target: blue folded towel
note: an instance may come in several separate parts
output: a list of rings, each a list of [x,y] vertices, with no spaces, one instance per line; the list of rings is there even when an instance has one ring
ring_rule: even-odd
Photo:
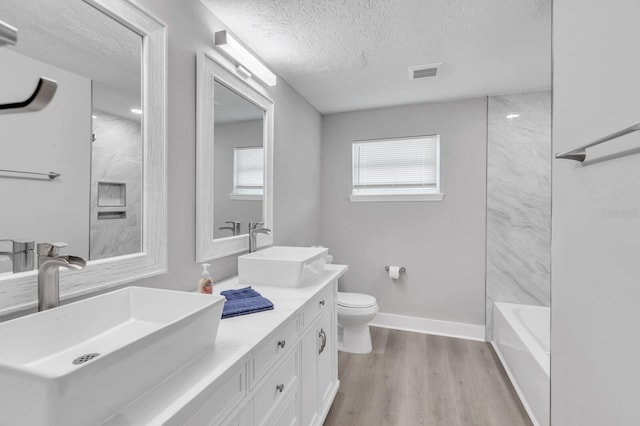
[[[249,286],[241,289],[234,290],[230,290],[222,291],[220,294],[228,300],[242,299],[246,298],[255,297],[260,297],[261,295]]]
[[[249,314],[273,309],[274,307],[273,303],[267,299],[263,297],[257,292],[249,287],[237,290],[229,290],[219,293],[227,299],[223,308],[222,319],[226,318]]]

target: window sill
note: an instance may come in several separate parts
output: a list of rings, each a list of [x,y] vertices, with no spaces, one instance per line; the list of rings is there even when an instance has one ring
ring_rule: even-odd
[[[444,198],[444,193],[435,193],[433,194],[403,194],[357,195],[351,194],[349,197],[351,202],[415,202],[436,201],[440,201]]]
[[[259,194],[246,194],[230,193],[229,195],[230,199],[235,200],[245,200],[249,201],[253,200],[257,201],[261,201],[263,200],[263,196]]]

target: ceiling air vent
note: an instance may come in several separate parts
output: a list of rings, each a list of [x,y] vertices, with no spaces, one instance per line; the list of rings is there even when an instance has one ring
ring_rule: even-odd
[[[412,80],[420,79],[429,77],[433,77],[437,76],[438,70],[442,63],[436,63],[432,64],[413,66],[409,67],[409,79]]]

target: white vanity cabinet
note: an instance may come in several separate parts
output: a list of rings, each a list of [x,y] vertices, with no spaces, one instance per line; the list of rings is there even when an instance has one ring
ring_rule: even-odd
[[[337,363],[337,324],[336,309],[337,281],[348,269],[343,265],[327,265],[321,275],[314,281],[301,288],[254,286],[257,291],[274,303],[274,310],[222,320],[220,324],[215,346],[126,408],[114,414],[104,426],[137,425],[153,424],[201,426],[207,425],[226,426],[283,425],[322,425],[339,387]],[[217,285],[217,292],[242,287],[234,277]]]

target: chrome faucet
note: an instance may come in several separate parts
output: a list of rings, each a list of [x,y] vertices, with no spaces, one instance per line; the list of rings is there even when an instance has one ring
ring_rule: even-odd
[[[59,306],[59,268],[62,267],[75,270],[80,270],[86,266],[86,259],[76,256],[59,256],[59,249],[67,246],[67,243],[37,243],[38,261],[38,311],[41,311]]]
[[[9,257],[12,263],[12,269],[14,273],[16,273],[33,270],[34,264],[34,241],[18,241],[7,239],[3,240],[0,240],[0,242],[6,242],[11,243],[11,248],[6,251],[0,251],[0,256],[4,256]]]
[[[231,230],[233,236],[239,235],[241,232],[240,226],[240,222],[236,221],[226,221],[225,224],[229,224],[230,226],[219,227],[218,229],[221,230]]]
[[[262,222],[254,222],[256,223],[249,222],[249,253],[255,252],[257,249],[257,234],[261,233],[266,234],[270,234],[271,230],[266,228],[262,228],[263,224]]]

